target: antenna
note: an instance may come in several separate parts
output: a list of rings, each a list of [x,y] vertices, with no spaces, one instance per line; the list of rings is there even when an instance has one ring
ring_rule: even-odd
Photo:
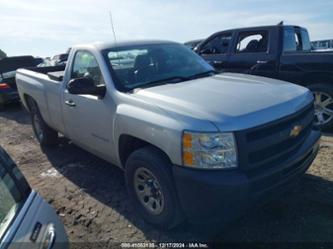
[[[111,26],[114,38],[115,45],[116,44],[117,44],[116,34],[115,31],[113,19],[112,13],[113,12],[109,11],[110,21]]]

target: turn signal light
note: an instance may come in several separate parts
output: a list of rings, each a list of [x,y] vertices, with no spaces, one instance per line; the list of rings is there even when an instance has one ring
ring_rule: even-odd
[[[10,89],[10,86],[6,83],[0,83],[0,89]]]

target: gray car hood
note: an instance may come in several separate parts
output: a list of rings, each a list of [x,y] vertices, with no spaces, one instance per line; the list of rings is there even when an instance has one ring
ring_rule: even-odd
[[[179,119],[180,115],[196,119],[209,121],[214,123],[220,131],[234,131],[248,128],[263,124],[289,115],[299,110],[310,103],[313,99],[311,92],[306,88],[282,81],[257,76],[229,73],[225,73],[210,77],[193,80],[175,84],[169,84],[138,90],[134,95],[139,98],[144,100],[149,103],[154,104]]]

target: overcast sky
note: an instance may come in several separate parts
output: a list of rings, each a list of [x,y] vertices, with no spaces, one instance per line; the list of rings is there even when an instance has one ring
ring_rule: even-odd
[[[1,11],[0,20],[0,29],[1,33],[0,48],[10,55],[31,54],[37,56],[51,56],[57,53],[61,53],[74,44],[98,41],[113,41],[113,36],[110,23],[109,11],[112,11],[116,33],[118,40],[143,39],[165,39],[183,42],[188,40],[206,37],[214,32],[226,29],[248,26],[276,24],[282,20],[289,24],[301,25],[309,29],[311,39],[318,39],[333,38],[333,0],[327,0],[280,0],[276,1],[270,0],[191,0],[79,0],[56,0],[52,1],[40,0],[0,0]]]

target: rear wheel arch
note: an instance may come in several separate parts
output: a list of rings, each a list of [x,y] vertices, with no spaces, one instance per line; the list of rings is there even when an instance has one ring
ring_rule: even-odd
[[[31,116],[31,121],[33,130],[37,139],[41,145],[42,146],[48,146],[57,144],[58,140],[58,132],[53,129],[47,125],[42,116],[39,110],[38,104],[37,103],[34,99],[34,98],[28,95],[24,95],[24,99],[26,102],[26,104]]]
[[[302,82],[304,82],[304,86],[308,87],[308,86],[316,84],[333,84],[333,74],[325,73],[309,73],[305,75]]]
[[[35,101],[33,97],[27,94],[24,94],[23,97],[25,104],[26,102],[26,107],[29,112],[31,112],[31,111],[33,107],[33,105],[37,105],[38,106],[36,101]]]

